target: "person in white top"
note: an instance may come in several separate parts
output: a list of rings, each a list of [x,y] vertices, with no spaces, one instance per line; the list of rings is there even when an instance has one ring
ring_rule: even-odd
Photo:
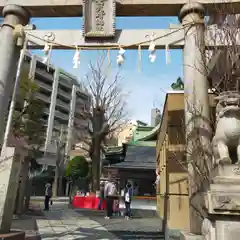
[[[117,192],[117,189],[115,184],[110,180],[105,184],[104,192],[104,196],[106,200],[106,215],[105,219],[110,219],[108,218],[112,217],[113,211],[113,203],[114,199],[113,196],[116,196]]]

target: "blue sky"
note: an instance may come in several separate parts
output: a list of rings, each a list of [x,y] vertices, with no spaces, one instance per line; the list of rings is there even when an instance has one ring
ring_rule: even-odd
[[[126,60],[120,70],[120,73],[123,78],[122,85],[125,91],[131,92],[128,101],[129,118],[138,119],[150,123],[150,114],[151,108],[156,107],[162,108],[165,97],[165,91],[169,90],[172,82],[175,81],[178,76],[182,76],[182,50],[170,50],[171,63],[166,66],[165,59],[165,50],[157,50],[157,58],[154,63],[150,63],[148,59],[148,51],[142,51],[141,73],[138,70],[138,54],[137,50],[129,50],[125,52]],[[82,80],[88,71],[88,65],[90,60],[94,62],[97,55],[96,51],[81,51],[81,63],[79,69],[73,69],[72,60],[75,51],[61,50],[53,51],[51,60],[55,64],[67,71],[78,77],[80,82]],[[178,23],[177,18],[169,17],[117,17],[117,29],[154,29],[168,28],[170,23]],[[82,18],[45,18],[43,19],[32,19],[32,23],[36,25],[38,29],[81,29],[82,25]],[[117,69],[116,59],[117,51],[111,51],[111,58],[113,67]],[[41,55],[42,51],[37,53]],[[150,32],[146,30],[146,34]]]

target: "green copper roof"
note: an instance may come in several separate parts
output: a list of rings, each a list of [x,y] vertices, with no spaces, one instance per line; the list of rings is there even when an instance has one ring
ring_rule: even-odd
[[[152,147],[156,147],[156,141],[137,141],[135,142],[131,142],[127,145],[141,146]]]
[[[128,144],[132,145],[147,146],[157,147],[156,146],[156,140],[153,140],[153,138],[156,138],[160,127],[160,124],[157,125],[157,126],[153,128],[154,127],[142,127],[144,126],[139,127],[134,131],[133,136],[133,140]]]
[[[145,136],[140,139],[137,140],[139,141],[146,141],[151,138],[157,135],[160,128],[160,123],[150,131]]]
[[[138,120],[137,119],[138,126],[147,126],[148,124],[142,121]]]
[[[152,127],[138,126],[133,132],[133,141],[137,141],[141,139],[149,134],[153,128]]]

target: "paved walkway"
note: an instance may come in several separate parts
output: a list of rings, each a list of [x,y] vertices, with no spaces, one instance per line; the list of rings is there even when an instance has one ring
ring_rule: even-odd
[[[109,220],[104,220],[104,213],[102,212],[82,210],[74,210],[82,215],[84,215],[95,221],[99,223],[107,229],[109,233],[113,234],[116,237],[113,239],[130,240],[145,239],[152,240],[156,239],[160,240],[165,239],[161,231],[162,227],[161,224],[162,222],[156,215],[148,213],[148,214],[144,213],[140,214],[133,210],[133,218],[130,220],[126,220],[122,217],[116,216]],[[168,240],[179,239],[173,232]]]
[[[85,239],[94,240],[99,239],[103,240],[118,239],[118,238],[107,231],[108,230],[98,222],[91,219],[79,213],[72,209],[68,209],[68,206],[65,204],[58,204],[56,202],[50,211],[44,213],[44,219],[37,219],[37,223],[39,234],[43,240],[50,240],[57,239],[62,240]]]
[[[54,202],[54,203],[49,212],[44,212],[38,216],[32,217],[32,222],[35,223],[37,230],[35,235],[34,230],[30,231],[35,226],[31,226],[29,216],[24,223],[22,218],[17,227],[15,223],[15,228],[19,228],[28,232],[28,240],[52,240],[56,239],[63,240],[79,240],[83,239],[94,240],[114,240],[153,239],[163,239],[163,235],[161,232],[161,220],[154,215],[148,214],[140,215],[136,213],[132,220],[126,220],[119,216],[109,220],[104,220],[104,213],[99,211],[79,210],[68,208],[68,203]],[[178,237],[171,236],[168,240],[179,239]],[[26,225],[23,229],[22,224]]]

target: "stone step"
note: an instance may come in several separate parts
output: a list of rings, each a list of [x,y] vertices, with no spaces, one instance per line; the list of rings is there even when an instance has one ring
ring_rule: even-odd
[[[234,177],[218,176],[217,176],[213,178],[213,184],[227,184],[236,185],[240,185],[240,176]]]
[[[213,169],[211,173],[212,177],[218,176],[240,178],[240,166],[235,164],[232,164],[228,165],[218,165],[214,170]]]
[[[69,202],[69,197],[52,197],[52,201],[55,202],[67,202],[65,203]],[[31,201],[36,202],[34,201],[38,202],[41,201],[39,202],[43,202],[45,198],[44,196],[31,196]]]
[[[210,192],[225,192],[226,194],[229,193],[239,193],[240,195],[240,185],[224,184],[211,184],[210,187]]]

